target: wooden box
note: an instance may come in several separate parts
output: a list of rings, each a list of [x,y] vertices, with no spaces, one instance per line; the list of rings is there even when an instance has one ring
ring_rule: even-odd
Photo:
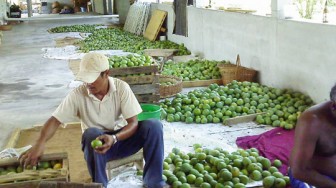
[[[159,87],[159,77],[158,73],[159,69],[157,65],[152,65],[150,66],[129,67],[121,68],[116,68],[110,69],[110,76],[118,78],[128,83],[140,103],[155,103],[159,101],[160,100]],[[137,74],[146,74],[142,76],[140,75],[135,75]]]
[[[47,154],[61,153],[66,152],[68,156],[67,158],[69,162],[69,173],[70,181],[73,182],[89,183],[92,182],[91,178],[88,171],[84,155],[81,149],[81,142],[82,132],[81,125],[78,121],[73,123],[68,123],[65,128],[61,127],[57,129],[56,133],[54,135],[46,144],[44,153]],[[33,145],[36,141],[40,134],[42,127],[41,125],[36,125],[32,128],[22,129],[15,129],[12,133],[7,143],[4,148],[19,148],[24,147],[28,145]]]
[[[223,83],[221,79],[211,79],[209,80],[201,80],[189,81],[185,81],[181,82],[183,83],[183,88],[198,87],[207,87],[211,84],[216,83],[219,85],[222,85]]]
[[[71,182],[53,181],[41,181],[38,187],[39,188],[103,188],[102,184],[98,183],[77,183]]]
[[[257,116],[257,115],[261,115],[265,113],[263,112],[259,113],[251,114],[241,116],[233,117],[235,118],[230,118],[223,122],[224,125],[232,126],[233,125],[241,123],[245,123],[255,121],[255,120]]]
[[[154,103],[158,102],[160,98],[159,89],[159,74],[158,76],[159,68],[157,65],[153,65],[149,66],[128,67],[122,68],[114,68],[110,69],[110,76],[123,80],[129,84],[132,90],[136,96],[139,102],[144,103]],[[75,76],[78,73],[80,60],[69,60],[69,67]],[[147,74],[143,76],[137,75],[134,74]]]
[[[3,31],[8,31],[12,29],[12,25],[0,25],[0,30]]]
[[[61,164],[58,168],[45,168],[47,169],[42,168],[36,170],[36,167],[31,168],[27,169],[23,169],[23,171],[18,173],[14,172],[6,172],[9,174],[4,175],[0,175],[0,187],[5,188],[19,188],[23,187],[28,188],[33,188],[37,187],[40,182],[45,180],[50,181],[65,181],[65,182],[69,181],[69,163],[67,153],[63,152],[64,153],[56,153],[46,154],[41,157],[40,162],[46,162],[50,165]],[[8,159],[0,159],[0,168],[6,169],[13,168],[17,170],[18,167],[22,170],[18,161],[17,158],[12,158]]]

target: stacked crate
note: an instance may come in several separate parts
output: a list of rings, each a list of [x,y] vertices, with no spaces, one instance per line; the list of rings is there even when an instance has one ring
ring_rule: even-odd
[[[110,76],[118,78],[128,83],[140,103],[156,103],[160,100],[159,87],[159,69],[157,65],[152,65],[148,66],[131,67],[119,68],[114,68],[110,69]]]
[[[160,99],[160,95],[159,72],[159,67],[157,64],[153,64],[149,66],[142,66],[118,68],[110,68],[110,76],[121,79],[129,84],[132,90],[140,103],[157,103]],[[69,67],[75,76],[78,73],[79,69],[80,60],[69,60]]]

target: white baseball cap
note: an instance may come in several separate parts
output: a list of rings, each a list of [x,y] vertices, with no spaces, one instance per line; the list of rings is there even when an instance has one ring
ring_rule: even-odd
[[[78,80],[82,81],[86,83],[92,83],[97,79],[101,72],[103,72],[109,69],[109,62],[107,57],[103,54],[95,52],[90,52],[92,53],[85,54],[80,63],[80,66],[78,74],[76,76],[76,80]]]

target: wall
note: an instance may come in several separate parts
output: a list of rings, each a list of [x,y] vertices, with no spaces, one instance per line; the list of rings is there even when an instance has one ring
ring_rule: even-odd
[[[270,86],[281,88],[289,88],[297,90],[309,95],[316,102],[320,102],[328,99],[329,95],[330,89],[336,81],[336,62],[336,53],[333,52],[336,47],[336,26],[330,25],[283,20],[272,17],[256,16],[254,15],[220,11],[203,9],[192,7],[187,7],[188,17],[188,37],[185,37],[172,34],[174,23],[174,12],[171,5],[153,4],[153,9],[157,8],[168,11],[168,39],[178,43],[183,43],[191,50],[193,54],[199,54],[208,59],[219,60],[229,60],[234,62],[238,53],[240,54],[242,65],[247,67],[251,67],[260,71],[260,83]]]

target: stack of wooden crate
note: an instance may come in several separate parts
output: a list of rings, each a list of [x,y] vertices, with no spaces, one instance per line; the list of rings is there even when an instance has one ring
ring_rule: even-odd
[[[134,67],[116,68],[110,69],[110,76],[118,78],[128,83],[140,103],[156,103],[160,100],[159,87],[159,67],[156,65],[152,65],[150,66]]]
[[[160,99],[160,95],[159,88],[160,90],[159,77],[159,65],[152,65],[148,66],[127,67],[123,68],[110,68],[110,76],[123,80],[129,84],[132,90],[140,103],[157,103]],[[69,67],[75,76],[78,73],[79,69],[80,60],[69,60]]]

